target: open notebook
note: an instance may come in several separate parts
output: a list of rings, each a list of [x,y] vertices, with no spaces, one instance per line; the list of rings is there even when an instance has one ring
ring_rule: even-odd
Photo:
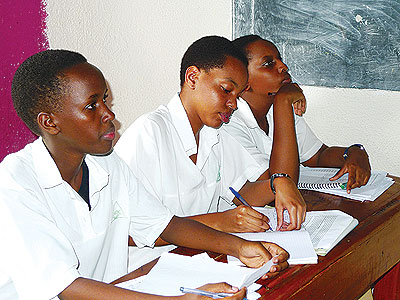
[[[276,231],[277,223],[277,216],[275,208],[271,207],[253,207],[258,211],[267,216],[270,220],[270,224],[272,231],[253,233],[241,233],[237,235],[245,239],[252,240],[273,242],[279,245],[287,251],[290,255],[289,264],[312,264],[317,263],[317,254],[324,256],[335,246],[353,229],[357,226],[358,220],[347,214],[339,210],[319,211],[306,212],[306,219],[302,226],[302,230],[286,231]],[[286,210],[284,216],[284,221],[290,224],[290,218]],[[228,257],[228,261],[236,264],[240,263],[236,258]]]
[[[393,179],[387,177],[387,172],[377,171],[372,171],[371,176],[367,184],[359,188],[352,189],[350,194],[347,194],[346,185],[348,178],[348,174],[343,175],[342,177],[335,181],[331,181],[328,179],[332,177],[340,170],[336,168],[310,168],[301,166],[298,187],[300,189],[304,189],[313,190],[325,193],[342,196],[343,197],[361,201],[373,201],[394,183]]]
[[[318,263],[318,258],[311,241],[311,239],[309,234],[306,230],[302,229],[295,231],[271,231],[252,233],[236,233],[234,234],[246,240],[257,241],[265,241],[272,242],[279,245],[283,248],[289,253],[289,257],[288,262],[290,265],[301,264],[314,264]],[[230,256],[228,256],[228,262],[234,264],[243,265],[238,259]]]
[[[305,221],[302,226],[309,232],[314,249],[318,255],[324,256],[335,246],[352,230],[358,225],[358,220],[343,212],[338,210],[331,210],[327,211],[315,211],[307,212]]]

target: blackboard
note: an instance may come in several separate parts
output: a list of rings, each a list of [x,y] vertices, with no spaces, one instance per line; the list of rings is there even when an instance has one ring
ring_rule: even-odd
[[[317,86],[377,89],[400,91],[400,0],[267,0],[233,0],[233,34],[234,38],[249,34],[256,34],[275,43],[280,51],[283,58],[289,67],[292,77],[300,84]]]

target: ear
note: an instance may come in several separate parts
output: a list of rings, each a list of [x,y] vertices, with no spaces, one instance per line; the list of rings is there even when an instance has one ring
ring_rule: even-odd
[[[54,120],[54,115],[50,113],[40,112],[37,116],[37,120],[39,127],[42,132],[46,132],[52,135],[55,135],[59,133],[60,131]]]
[[[199,79],[200,72],[199,68],[195,66],[190,66],[186,69],[185,76],[185,82],[187,86],[191,89],[195,89],[196,84],[198,77]]]
[[[243,96],[246,92],[247,92],[251,91],[251,87],[249,82],[248,82],[245,88],[242,93]]]

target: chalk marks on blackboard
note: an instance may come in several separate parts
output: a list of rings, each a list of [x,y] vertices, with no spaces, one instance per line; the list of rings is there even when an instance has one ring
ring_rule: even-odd
[[[400,0],[262,0],[233,0],[233,9],[234,37],[252,33],[258,34],[274,42],[280,50],[290,69],[292,75],[300,84],[336,87],[368,88],[400,91]]]

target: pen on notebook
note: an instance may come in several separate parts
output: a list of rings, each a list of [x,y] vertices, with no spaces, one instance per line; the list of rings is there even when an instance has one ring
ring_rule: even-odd
[[[215,299],[220,299],[226,297],[233,296],[233,294],[227,293],[219,293],[204,291],[205,290],[194,289],[182,287],[181,286],[180,291],[183,293],[187,293],[199,295],[204,296]]]
[[[249,207],[253,207],[248,203],[247,203],[245,199],[234,189],[231,187],[229,187],[229,188],[236,198],[244,205]],[[272,231],[272,229],[270,225],[268,230]]]

